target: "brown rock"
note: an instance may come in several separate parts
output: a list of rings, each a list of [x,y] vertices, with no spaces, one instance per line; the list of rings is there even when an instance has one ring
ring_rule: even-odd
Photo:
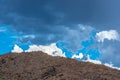
[[[53,57],[46,54],[42,52],[32,52],[28,53],[19,53],[21,54],[15,53],[11,53],[6,55],[0,56],[0,80],[120,80],[120,71],[107,67],[103,65],[99,65],[87,62],[83,62],[77,61],[73,59],[68,59],[61,57]]]

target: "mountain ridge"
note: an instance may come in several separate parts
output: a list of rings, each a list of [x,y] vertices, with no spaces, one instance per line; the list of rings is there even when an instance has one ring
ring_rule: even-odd
[[[31,52],[15,53],[11,53],[1,56],[0,57],[0,80],[120,80],[120,71],[115,69],[110,68],[103,65],[90,63],[91,62],[84,62],[78,61],[74,59],[67,59],[63,57],[54,57],[46,54],[40,51],[38,52]]]

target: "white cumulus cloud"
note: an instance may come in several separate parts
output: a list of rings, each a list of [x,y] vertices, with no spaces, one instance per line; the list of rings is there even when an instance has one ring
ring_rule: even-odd
[[[30,34],[32,35],[24,35],[23,38],[32,38],[33,39],[37,36]]]
[[[85,62],[90,62],[96,64],[102,64],[102,62],[98,60],[94,60],[90,59],[89,54],[87,57],[87,61],[86,59]]]
[[[66,57],[65,54],[62,53],[62,50],[57,47],[55,43],[52,43],[52,44],[44,46],[42,45],[30,45],[28,50],[24,51],[27,52],[40,51],[41,51],[48,54],[48,55],[55,56]],[[87,57],[87,60],[81,60],[85,62],[90,62],[96,64],[101,64],[103,63],[99,60],[94,60],[90,59],[89,54]],[[15,44],[14,48],[11,52],[15,53],[19,53],[24,52],[23,49],[22,49],[17,45]],[[120,68],[118,67],[114,67],[113,64],[105,63],[106,64],[102,64],[108,67],[113,68],[119,70],[120,70]],[[84,57],[82,53],[78,54],[80,55],[75,55],[75,54],[71,57],[73,58],[78,58],[82,59]]]
[[[120,68],[118,67],[114,67],[113,64],[111,64],[105,63],[104,65],[111,68],[115,69],[120,70]]]
[[[120,68],[119,67],[115,67],[112,63],[107,63],[103,64],[100,60],[94,60],[90,59],[89,54],[87,57],[87,60],[82,60],[86,62],[90,62],[96,64],[100,64],[101,65],[102,64],[108,67],[115,69],[120,70]]]
[[[104,42],[105,39],[110,40],[119,40],[119,35],[117,31],[115,30],[110,30],[108,31],[103,31],[96,33],[96,37],[99,43],[100,42]]]
[[[76,59],[77,58],[82,59],[83,58],[83,54],[81,53],[79,53],[79,55],[74,54],[72,57],[72,58]]]
[[[15,44],[14,47],[15,48],[11,51],[14,53],[19,53],[23,52],[23,49],[19,47],[19,46]]]
[[[24,51],[27,52],[40,51],[47,53],[49,55],[54,56],[58,56],[65,57],[65,54],[63,54],[61,49],[59,49],[56,45],[56,43],[53,43],[49,45],[44,45],[46,46],[42,45],[30,45],[28,50]]]

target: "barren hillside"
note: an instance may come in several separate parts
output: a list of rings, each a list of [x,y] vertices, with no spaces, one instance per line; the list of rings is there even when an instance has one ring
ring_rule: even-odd
[[[102,65],[99,65],[87,62],[82,62],[71,59],[61,58],[63,57],[53,57],[46,54],[42,52],[31,52],[29,53],[21,53],[19,54],[15,53],[11,53],[6,55],[0,56],[0,80],[120,80],[120,71],[106,67]]]

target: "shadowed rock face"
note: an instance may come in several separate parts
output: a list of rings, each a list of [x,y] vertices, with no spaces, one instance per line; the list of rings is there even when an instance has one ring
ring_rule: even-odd
[[[46,54],[42,52],[31,52],[29,53],[21,53],[19,54],[15,53],[11,53],[6,55],[0,56],[0,80],[120,80],[120,71],[106,67],[102,65],[99,65],[87,62],[80,62],[72,59],[68,59],[60,57],[53,57]]]

